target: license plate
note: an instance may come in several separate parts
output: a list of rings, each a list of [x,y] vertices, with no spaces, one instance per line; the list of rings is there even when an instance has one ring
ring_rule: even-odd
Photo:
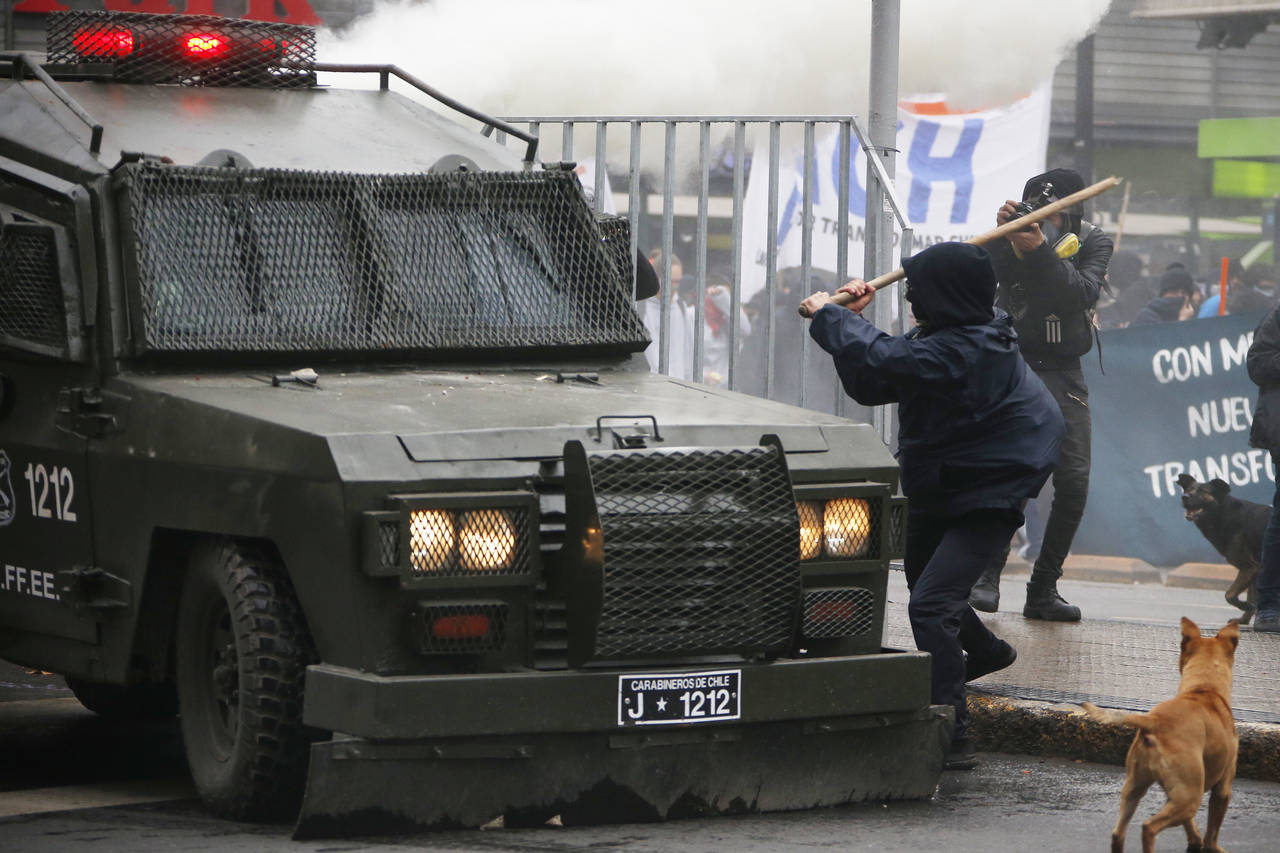
[[[739,719],[741,715],[740,670],[723,670],[711,672],[640,674],[619,676],[618,703],[618,726],[696,723]]]

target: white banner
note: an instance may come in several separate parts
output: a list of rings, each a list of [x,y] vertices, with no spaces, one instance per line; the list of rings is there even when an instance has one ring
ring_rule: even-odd
[[[1044,86],[1021,100],[997,109],[959,113],[949,112],[941,101],[900,101],[895,184],[915,233],[915,251],[936,242],[965,240],[995,227],[995,213],[1006,199],[1018,199],[1026,179],[1044,171],[1049,124],[1049,86]],[[812,265],[816,271],[828,271],[824,285],[833,290],[837,253],[839,165],[838,134],[834,127],[816,142],[813,181]],[[742,301],[748,300],[765,285],[769,164],[767,141],[756,143],[744,205]],[[801,266],[803,150],[797,146],[781,151],[779,180],[778,269]],[[862,276],[866,194],[866,158],[851,136],[848,269],[851,276]]]

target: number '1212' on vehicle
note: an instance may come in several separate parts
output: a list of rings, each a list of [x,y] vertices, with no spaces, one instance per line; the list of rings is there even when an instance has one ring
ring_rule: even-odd
[[[740,670],[723,670],[714,672],[628,675],[619,677],[618,725],[655,725],[704,722],[739,719],[741,715]]]

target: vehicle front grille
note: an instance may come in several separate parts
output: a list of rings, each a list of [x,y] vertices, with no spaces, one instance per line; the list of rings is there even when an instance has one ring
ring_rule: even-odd
[[[740,448],[583,452],[576,461],[566,447],[567,539],[586,536],[595,523],[603,542],[602,572],[588,565],[568,564],[570,661],[643,659],[674,654],[778,655],[787,649],[795,632],[800,597],[798,516],[783,452],[775,446]],[[594,621],[593,633],[582,629]]]

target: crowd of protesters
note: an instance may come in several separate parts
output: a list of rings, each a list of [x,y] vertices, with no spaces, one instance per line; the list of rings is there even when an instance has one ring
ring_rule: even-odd
[[[1222,305],[1219,280],[1198,282],[1186,265],[1178,261],[1167,263],[1157,271],[1148,270],[1145,262],[1138,253],[1121,250],[1113,257],[1108,278],[1110,292],[1098,300],[1097,315],[1099,327],[1105,329],[1132,327],[1215,317],[1223,314],[1256,313],[1269,311],[1280,298],[1277,269],[1271,263],[1255,262],[1246,268],[1237,260],[1229,260],[1227,269],[1226,306]]]

